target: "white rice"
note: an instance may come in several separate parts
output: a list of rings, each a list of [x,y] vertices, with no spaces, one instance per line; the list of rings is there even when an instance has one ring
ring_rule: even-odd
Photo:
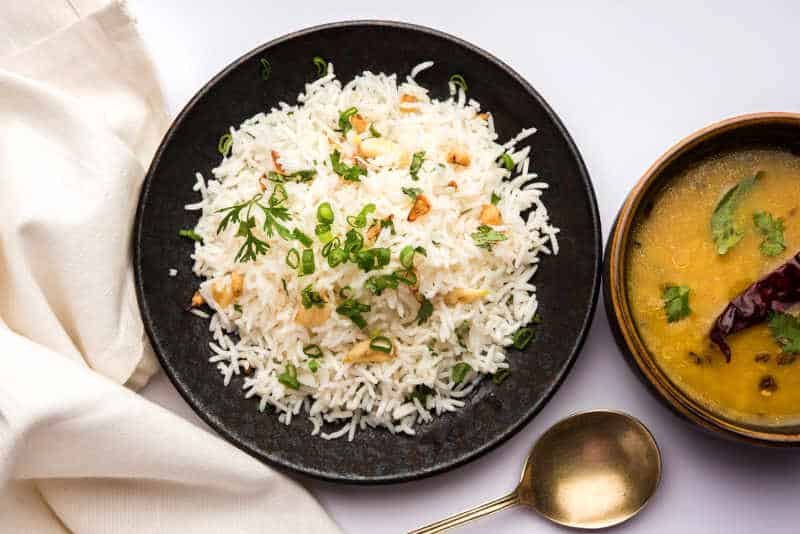
[[[394,433],[415,434],[415,425],[464,406],[463,400],[483,377],[508,367],[503,347],[510,344],[514,332],[531,321],[537,310],[535,287],[529,281],[537,269],[540,255],[557,253],[556,233],[541,198],[548,185],[529,170],[530,148],[516,145],[536,131],[527,128],[506,144],[498,144],[492,121],[476,118],[480,105],[452,86],[449,100],[433,101],[412,77],[433,64],[426,61],[416,67],[399,87],[396,76],[366,72],[344,85],[336,79],[331,64],[326,75],[307,86],[295,105],[281,103],[267,113],[260,113],[231,129],[232,149],[207,182],[197,173],[195,188],[202,200],[185,208],[202,212],[195,230],[204,240],[195,246],[193,271],[202,279],[199,290],[214,313],[210,318],[212,362],[228,384],[234,376],[244,375],[244,395],[258,398],[261,411],[272,405],[287,426],[302,411],[311,419],[314,434],[326,439],[345,437],[351,441],[359,428],[383,427]],[[249,200],[259,192],[259,178],[275,168],[270,151],[275,150],[286,173],[315,168],[314,181],[286,184],[291,228],[298,228],[314,240],[316,272],[302,278],[284,261],[290,248],[304,248],[296,241],[265,237],[260,228],[264,216],[256,209],[257,233],[272,246],[268,252],[247,263],[233,260],[242,243],[235,224],[217,234],[223,208]],[[329,268],[314,232],[318,204],[329,201],[335,211],[334,234],[344,237],[347,230],[346,216],[357,214],[366,203],[375,203],[375,220],[393,215],[396,236],[384,229],[374,246],[392,248],[391,264],[378,272],[365,273],[352,263]],[[424,149],[426,158],[415,182],[406,167],[394,168],[379,159],[364,162],[369,170],[360,184],[346,183],[332,171],[329,158],[333,142],[346,158],[354,155],[353,146],[335,131],[340,111],[353,106],[386,138],[397,142],[410,154]],[[294,321],[303,288],[310,284],[337,304],[336,288],[351,286],[354,298],[371,306],[363,332],[348,318],[333,312],[324,325],[308,330]],[[367,277],[400,269],[398,253],[406,245],[425,247],[428,256],[415,256],[420,293],[434,304],[434,314],[421,327],[415,320],[420,304],[404,284],[377,297],[363,287]],[[343,358],[350,348],[376,330],[393,341],[396,357],[387,363],[345,364]],[[478,214],[494,192],[499,195],[503,223],[493,228],[509,236],[490,251],[476,246],[471,236],[479,225]],[[231,271],[244,275],[244,291],[234,302],[223,309],[213,300],[212,284],[227,284]],[[405,220],[412,203],[400,187],[420,187],[432,205],[431,212],[412,223]],[[445,305],[442,297],[455,288],[489,289],[489,296],[470,304]],[[464,148],[471,158],[470,166],[461,169],[445,163],[447,152],[454,147]],[[300,388],[294,391],[277,380],[288,364],[295,365]],[[401,94],[412,94],[420,100],[418,113],[400,113],[398,105]],[[302,347],[317,343],[324,353],[313,373]],[[460,384],[453,384],[452,369],[457,362],[467,362],[473,369]],[[507,150],[519,173],[515,177],[496,161]],[[421,400],[410,396],[417,386],[427,386],[433,393]],[[465,322],[472,326],[460,344],[455,329]]]

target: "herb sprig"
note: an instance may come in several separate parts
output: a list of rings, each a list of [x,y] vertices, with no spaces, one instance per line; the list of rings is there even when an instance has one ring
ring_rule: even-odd
[[[782,219],[773,217],[769,212],[760,211],[753,214],[753,219],[754,223],[759,232],[764,238],[759,246],[761,253],[765,256],[775,256],[783,252],[786,248],[784,237],[784,225]]]
[[[361,182],[361,176],[367,176],[367,169],[358,165],[349,166],[341,161],[341,153],[337,150],[330,154],[330,160],[333,171],[347,181]]]
[[[285,189],[276,185],[276,189],[270,197],[267,205],[261,202],[264,194],[259,193],[255,195],[248,201],[218,210],[218,213],[225,213],[217,229],[218,234],[225,230],[229,224],[238,224],[237,236],[246,239],[235,256],[235,261],[240,262],[254,261],[258,255],[263,255],[270,249],[270,245],[255,234],[253,230],[257,225],[253,211],[256,207],[262,211],[264,221],[261,227],[265,234],[271,238],[276,233],[287,241],[292,239],[292,232],[279,221],[290,221],[291,217],[287,208],[280,205],[286,200]]]

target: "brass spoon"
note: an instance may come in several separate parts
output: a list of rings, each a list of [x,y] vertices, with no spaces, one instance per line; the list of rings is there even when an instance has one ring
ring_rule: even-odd
[[[528,505],[551,521],[565,526],[589,529],[605,528],[624,522],[639,512],[657,489],[661,472],[661,456],[655,440],[643,424],[631,416],[614,411],[592,411],[573,415],[557,423],[542,435],[529,454],[520,482],[514,491],[503,497],[413,531],[408,534],[434,534],[517,504]]]

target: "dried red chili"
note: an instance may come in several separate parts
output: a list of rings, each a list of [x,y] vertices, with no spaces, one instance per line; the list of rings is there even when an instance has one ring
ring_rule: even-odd
[[[717,318],[710,332],[710,338],[718,346],[729,362],[731,358],[731,351],[725,337],[767,320],[770,312],[783,312],[800,301],[800,251],[792,259],[749,287],[730,302],[723,312]]]

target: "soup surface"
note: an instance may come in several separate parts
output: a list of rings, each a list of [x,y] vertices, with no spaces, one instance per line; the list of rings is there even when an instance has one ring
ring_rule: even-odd
[[[704,160],[675,177],[667,187],[655,197],[651,211],[636,222],[627,259],[626,277],[630,307],[639,333],[663,370],[682,390],[723,416],[758,424],[784,424],[800,420],[800,355],[783,353],[766,323],[754,326],[728,337],[733,359],[727,364],[721,351],[711,343],[708,334],[716,318],[731,300],[750,285],[782,264],[800,250],[800,157],[779,150],[748,150],[723,154]],[[733,225],[743,232],[743,237],[724,255],[719,254],[711,233],[711,216],[724,194],[742,181],[759,172],[759,178],[733,210]],[[754,214],[763,211],[783,220],[785,249],[772,257],[759,250],[764,237],[754,224]],[[684,286],[689,288],[689,315],[668,322],[663,292],[667,286]]]

